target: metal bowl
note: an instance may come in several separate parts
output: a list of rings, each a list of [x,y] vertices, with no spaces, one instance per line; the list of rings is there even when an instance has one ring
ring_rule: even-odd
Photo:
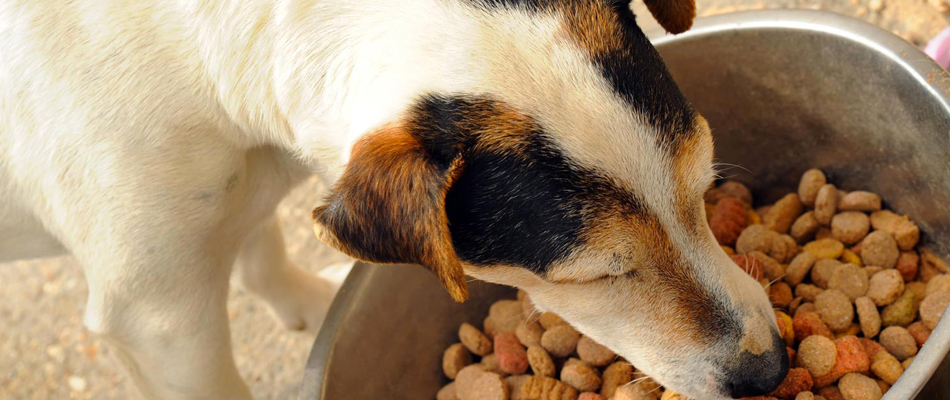
[[[921,226],[925,243],[945,257],[950,251],[950,76],[919,50],[890,33],[860,21],[831,13],[808,11],[756,11],[700,18],[690,32],[676,36],[651,36],[684,93],[713,126],[718,160],[744,167],[729,169],[726,173],[752,186],[758,200],[769,201],[796,187],[799,176],[809,167],[822,168],[839,187],[850,190],[863,189],[880,193],[892,210],[909,215]],[[512,289],[473,281],[470,301],[455,305],[433,276],[419,267],[357,265],[344,284],[317,339],[306,370],[300,398],[308,400],[405,399],[431,399],[445,380],[440,370],[442,349],[456,341],[457,326],[463,321],[482,321],[492,300],[513,294]],[[944,360],[950,346],[950,319],[944,318],[909,368],[883,399],[912,399],[950,399],[950,361]]]

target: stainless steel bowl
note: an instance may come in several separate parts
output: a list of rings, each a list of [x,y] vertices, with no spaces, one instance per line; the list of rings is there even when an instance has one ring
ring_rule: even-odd
[[[729,169],[726,173],[752,186],[759,200],[771,201],[796,186],[799,175],[809,167],[821,167],[840,188],[870,190],[881,194],[891,209],[910,215],[923,228],[925,243],[945,257],[950,250],[950,76],[919,50],[890,33],[860,21],[830,13],[809,11],[757,11],[701,18],[690,32],[677,36],[654,36],[656,45],[685,94],[712,125],[718,160],[744,167]],[[482,321],[492,300],[512,293],[512,289],[472,282],[470,301],[455,305],[433,276],[417,267],[358,265],[346,280],[317,339],[306,370],[300,398],[308,400],[407,399],[431,399],[444,381],[440,370],[442,349],[456,341],[457,326],[464,321]],[[944,359],[950,346],[950,318],[943,319],[910,367],[883,399],[950,399],[950,361]]]

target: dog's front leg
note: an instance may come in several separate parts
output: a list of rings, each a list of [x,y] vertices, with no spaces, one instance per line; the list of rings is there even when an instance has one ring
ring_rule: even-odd
[[[266,301],[273,312],[288,329],[317,332],[321,326],[332,299],[338,288],[338,283],[307,273],[288,259],[278,219],[274,214],[267,218],[254,230],[249,233],[235,263],[240,284]]]
[[[153,400],[251,400],[250,392],[238,373],[232,356],[226,302],[230,269],[229,261],[193,248],[178,248],[150,254],[147,246],[142,254],[133,254],[131,259],[113,258],[128,264],[86,269],[90,290],[85,322],[88,328],[110,344],[116,355],[146,399]]]

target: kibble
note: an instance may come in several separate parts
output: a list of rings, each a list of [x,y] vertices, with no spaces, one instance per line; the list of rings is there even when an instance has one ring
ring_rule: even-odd
[[[866,338],[874,338],[880,331],[882,322],[880,314],[874,302],[869,297],[858,297],[854,302],[860,324],[861,330]]]
[[[811,277],[812,281],[818,286],[824,289],[827,289],[832,276],[839,266],[845,265],[834,259],[820,259],[812,266]]]
[[[847,373],[841,380],[838,386],[841,393],[845,400],[879,400],[883,395],[881,388],[874,380],[863,375],[855,373]]]
[[[521,344],[527,347],[538,345],[540,345],[541,339],[545,329],[536,321],[527,322],[527,321],[517,327],[515,333]]]
[[[768,212],[763,218],[763,222],[766,227],[776,232],[783,234],[788,232],[793,223],[802,213],[804,209],[801,200],[797,194],[792,193],[787,195],[778,201],[770,208]]]
[[[928,296],[921,302],[919,311],[921,319],[926,326],[928,328],[932,330],[936,328],[937,323],[950,302],[950,292],[945,291],[934,293]]]
[[[541,342],[541,346],[550,353],[553,357],[566,357],[574,352],[577,344],[580,338],[580,334],[575,329],[568,325],[558,325],[549,329],[542,335]]]
[[[838,214],[833,217],[831,224],[832,236],[846,245],[852,245],[862,240],[868,233],[870,229],[870,222],[868,216],[860,212],[851,211]]]
[[[827,285],[831,289],[837,290],[844,294],[852,301],[866,294],[869,286],[869,280],[867,275],[861,267],[853,264],[840,264],[832,273]]]
[[[771,250],[772,242],[779,235],[769,229],[764,225],[756,224],[749,226],[738,236],[735,247],[736,251],[740,254],[750,253],[756,251],[765,253]]]
[[[448,347],[443,354],[443,371],[446,377],[450,379],[456,379],[457,374],[465,367],[472,363],[472,357],[470,352],[459,342]]]
[[[906,218],[887,210],[874,212],[870,217],[870,221],[875,230],[886,232],[892,235],[901,250],[911,250],[917,245],[920,235],[919,229],[915,223]]]
[[[566,363],[561,372],[561,381],[571,386],[581,392],[590,391],[594,391],[601,387],[602,381],[597,370],[581,360],[571,359]]]
[[[840,199],[837,205],[838,211],[849,211],[872,212],[881,210],[882,206],[882,199],[876,194],[865,191],[855,191],[848,193]]]
[[[819,190],[828,182],[825,175],[820,169],[810,169],[801,176],[798,188],[798,194],[803,204],[809,207],[814,207]]]
[[[892,234],[882,231],[874,231],[867,235],[861,242],[861,250],[860,255],[864,264],[870,266],[878,266],[887,269],[895,267],[898,258],[900,254],[897,243]]]
[[[546,350],[539,346],[532,346],[527,349],[527,358],[534,375],[541,376],[554,377],[556,370],[555,365],[553,360]]]
[[[884,329],[880,334],[880,344],[891,354],[900,361],[916,355],[918,348],[915,340],[911,334],[905,328],[898,326],[892,326]]]
[[[802,250],[810,252],[820,259],[838,259],[843,254],[844,246],[840,241],[832,238],[815,238],[817,240],[807,243]]]
[[[830,225],[832,219],[836,211],[838,196],[837,190],[833,184],[826,184],[821,187],[817,193],[814,210],[816,218],[820,224],[826,226]]]
[[[907,326],[913,321],[918,311],[914,292],[909,291],[905,291],[905,293],[894,302],[884,308],[881,312],[882,324],[885,326]]]
[[[904,369],[900,362],[891,354],[885,351],[881,351],[876,354],[871,365],[871,371],[878,377],[886,383],[893,385],[904,371]]]
[[[602,367],[607,365],[616,358],[616,354],[604,346],[603,346],[586,336],[582,336],[578,341],[576,350],[580,359],[596,367]]]
[[[601,395],[608,399],[613,397],[618,387],[625,385],[633,379],[634,369],[632,365],[623,361],[619,361],[611,364],[604,370],[602,381]]]
[[[813,376],[821,376],[829,373],[835,364],[836,360],[836,350],[834,342],[830,339],[821,335],[811,335],[802,340],[797,351],[796,361],[798,365],[804,368]]]
[[[462,344],[472,353],[481,356],[489,355],[492,351],[492,341],[484,334],[472,325],[467,323],[462,323],[459,329],[458,335]]]
[[[926,247],[918,247],[920,229],[907,217],[882,209],[881,197],[866,191],[845,192],[830,185],[820,171],[813,170],[801,179],[799,193],[791,193],[774,204],[753,208],[751,192],[739,182],[728,182],[706,193],[708,222],[724,252],[763,287],[775,310],[775,320],[789,357],[790,373],[773,393],[746,400],[877,400],[898,380],[930,336],[950,300],[950,266]],[[443,373],[453,381],[442,387],[436,395],[437,400],[659,400],[687,400],[683,396],[663,387],[610,350],[577,331],[553,312],[538,313],[526,292],[518,291],[517,300],[501,300],[492,304],[481,331],[471,324],[461,324],[458,333],[461,342],[448,347],[443,355]]]
[[[877,273],[869,280],[869,285],[867,295],[878,307],[885,306],[894,302],[904,291],[904,281],[898,270],[885,270]]]
[[[820,227],[820,225],[813,211],[808,211],[803,214],[795,221],[790,229],[789,233],[797,242],[802,243],[814,237]]]
[[[854,318],[854,310],[850,300],[846,295],[839,291],[834,289],[829,289],[817,296],[815,303],[822,320],[826,323],[829,328],[834,331],[841,331],[847,329],[851,324]]]

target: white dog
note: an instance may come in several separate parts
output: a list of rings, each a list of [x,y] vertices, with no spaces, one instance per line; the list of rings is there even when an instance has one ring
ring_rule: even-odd
[[[0,0],[0,261],[70,252],[83,264],[90,291],[84,323],[112,344],[137,387],[150,399],[251,399],[233,364],[225,302],[233,264],[246,286],[266,300],[288,326],[319,326],[333,290],[330,284],[303,273],[288,261],[273,211],[286,192],[314,171],[335,185],[327,205],[313,211],[319,237],[350,255],[375,262],[412,262],[432,269],[457,301],[467,298],[464,274],[525,289],[539,308],[557,312],[586,335],[604,343],[667,386],[694,398],[717,399],[765,394],[784,378],[788,360],[765,294],[719,248],[705,222],[702,195],[713,179],[711,134],[705,122],[683,97],[624,2],[608,0]],[[667,30],[679,32],[689,28],[695,11],[691,0],[646,0],[650,10]]]

